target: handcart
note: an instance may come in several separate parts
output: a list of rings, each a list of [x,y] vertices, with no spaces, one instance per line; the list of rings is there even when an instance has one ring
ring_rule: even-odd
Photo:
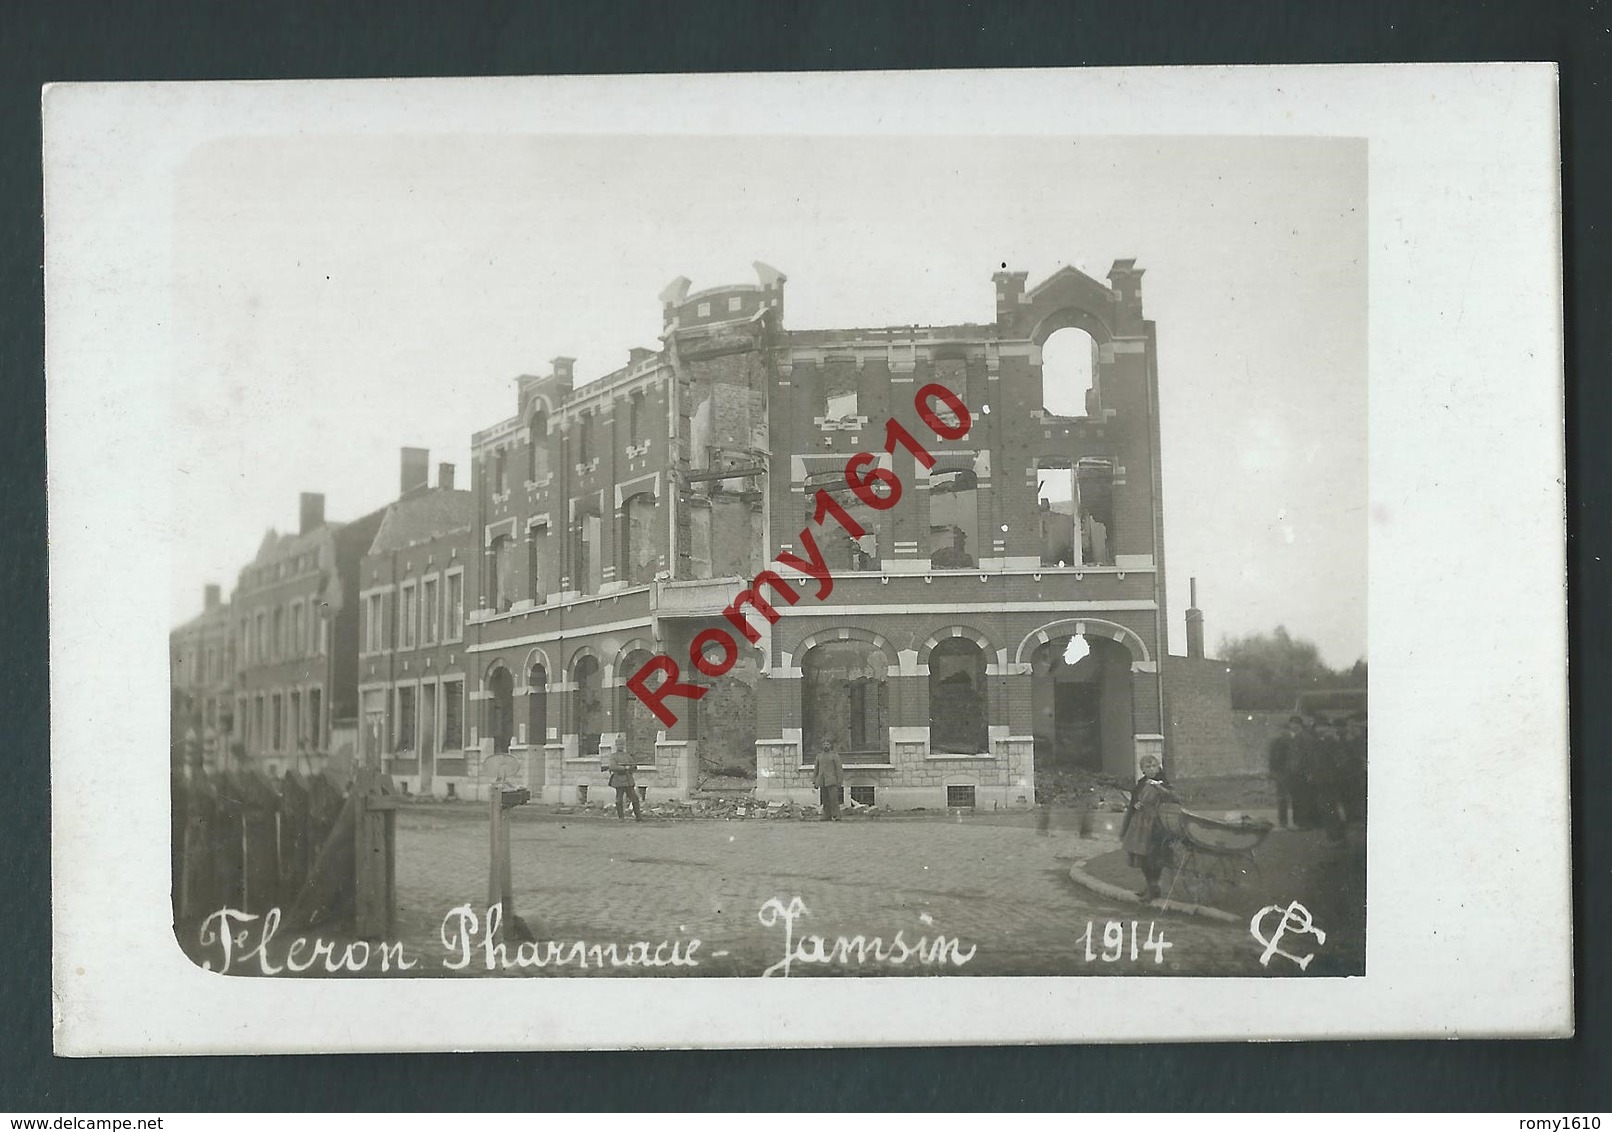
[[[1272,823],[1245,817],[1235,821],[1213,818],[1191,812],[1174,803],[1160,805],[1160,815],[1175,872],[1169,886],[1170,895],[1202,904],[1211,904],[1228,889],[1237,887],[1245,876],[1259,875],[1255,852],[1273,828]]]

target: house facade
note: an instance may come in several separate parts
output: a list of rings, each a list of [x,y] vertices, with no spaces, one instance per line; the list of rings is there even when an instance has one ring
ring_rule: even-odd
[[[348,524],[326,522],[323,494],[305,493],[301,496],[299,527],[295,534],[267,531],[253,560],[241,570],[230,604],[230,624],[235,643],[233,747],[242,762],[274,776],[292,768],[312,773],[324,769],[341,745],[335,737],[352,730],[357,713],[358,582],[360,561],[372,542],[384,513],[380,510]]]
[[[386,770],[406,791],[458,796],[467,786],[466,750],[470,733],[465,720],[465,587],[480,565],[473,530],[473,501],[470,491],[455,489],[453,464],[440,464],[437,487],[428,487],[429,452],[407,447],[402,451],[400,497],[388,506],[359,569],[357,667],[359,753],[366,764]]]
[[[750,786],[761,799],[810,799],[815,753],[831,745],[841,753],[852,800],[899,807],[1028,806],[1068,773],[1131,774],[1141,754],[1165,752],[1159,663],[1166,651],[1154,326],[1142,316],[1141,269],[1121,259],[1102,283],[1068,267],[1027,290],[1025,273],[995,274],[994,320],[974,324],[814,330],[787,326],[782,273],[758,263],[758,281],[692,293],[682,278],[664,290],[661,348],[632,350],[624,368],[577,388],[570,358],[517,382],[514,415],[474,435],[471,483],[475,551],[463,653],[469,701],[469,762],[505,752],[545,800],[571,803],[604,786],[603,757],[613,745],[631,752],[647,789],[682,794],[713,785]],[[659,720],[626,683],[657,655],[671,658],[702,696],[675,700],[675,723]],[[866,500],[846,486],[846,460],[865,450],[903,486],[894,504]],[[768,567],[789,587],[762,616],[733,602]],[[716,677],[698,671],[689,648],[710,630],[737,643]],[[1054,336],[1076,337],[1091,363],[1072,372],[1048,371],[1043,350]],[[819,554],[832,587],[774,559]],[[917,394],[937,384],[950,396],[926,401],[927,421]]]
[[[205,588],[203,612],[170,632],[171,714],[171,735],[177,761],[188,770],[216,769],[225,763],[233,724],[234,707],[235,641],[231,630],[229,605],[222,600],[221,586],[209,583]]]

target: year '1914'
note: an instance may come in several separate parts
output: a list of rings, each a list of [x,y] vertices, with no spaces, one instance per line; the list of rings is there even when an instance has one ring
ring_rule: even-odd
[[[1139,921],[1129,921],[1128,934],[1126,922],[1109,920],[1104,924],[1101,934],[1101,952],[1094,950],[1095,924],[1089,920],[1080,939],[1084,946],[1084,960],[1089,963],[1099,960],[1111,964],[1127,957],[1127,934],[1129,943],[1128,960],[1132,962],[1142,960],[1145,952],[1152,951],[1155,965],[1164,963],[1164,952],[1175,945],[1167,941],[1162,930],[1156,931],[1155,922],[1148,921],[1145,941],[1139,937]]]

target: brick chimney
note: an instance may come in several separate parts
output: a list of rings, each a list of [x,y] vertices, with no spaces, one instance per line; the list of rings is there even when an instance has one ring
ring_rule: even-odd
[[[204,590],[204,607],[207,612],[216,611],[221,605],[221,587],[217,584],[206,584]]]
[[[305,534],[325,524],[325,494],[304,492],[300,497],[300,515],[299,534]]]
[[[447,462],[441,462],[438,466],[438,488],[444,490],[453,490],[455,485],[455,464]]]
[[[1197,606],[1196,579],[1192,577],[1189,581],[1190,593],[1190,607],[1186,612],[1187,654],[1189,658],[1204,659],[1204,638],[1203,613]]]
[[[417,491],[426,489],[429,485],[429,450],[421,448],[405,447],[401,449],[400,472],[400,498]]]

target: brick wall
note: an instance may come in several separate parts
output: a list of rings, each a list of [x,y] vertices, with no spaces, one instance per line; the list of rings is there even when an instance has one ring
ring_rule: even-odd
[[[1167,769],[1171,776],[1179,779],[1264,773],[1263,748],[1255,760],[1234,727],[1230,701],[1229,676],[1223,661],[1182,657],[1166,656],[1163,670],[1169,765]]]

